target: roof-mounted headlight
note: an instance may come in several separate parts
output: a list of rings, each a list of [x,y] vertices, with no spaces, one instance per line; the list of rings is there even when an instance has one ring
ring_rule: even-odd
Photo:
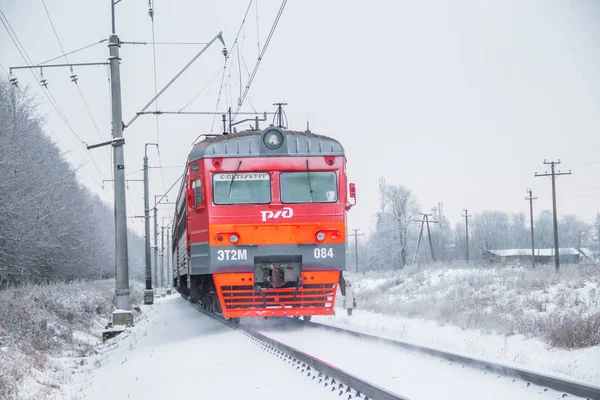
[[[263,140],[266,147],[271,150],[275,150],[281,147],[283,143],[283,137],[280,131],[272,129],[274,130],[272,130],[267,131],[264,135]]]

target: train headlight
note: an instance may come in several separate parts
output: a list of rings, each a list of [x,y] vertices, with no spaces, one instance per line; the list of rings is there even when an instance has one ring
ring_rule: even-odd
[[[320,231],[318,233],[317,231],[316,237],[318,241],[322,241],[326,238],[326,234],[324,232]]]
[[[283,137],[281,132],[273,129],[268,131],[264,134],[263,141],[266,147],[270,149],[271,150],[275,150],[281,147],[283,143]]]
[[[239,240],[239,236],[236,234],[231,234],[230,237],[230,241],[233,243],[237,243]]]

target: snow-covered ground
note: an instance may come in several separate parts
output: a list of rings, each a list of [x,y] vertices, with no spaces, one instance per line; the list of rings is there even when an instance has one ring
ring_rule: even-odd
[[[552,390],[544,391],[545,388],[533,385],[528,386],[526,382],[521,380],[489,373],[445,361],[431,356],[403,350],[384,344],[361,339],[338,333],[291,324],[283,319],[256,320],[242,320],[243,325],[248,326],[272,338],[331,363],[344,370],[394,392],[399,393],[413,400],[422,399],[521,399],[559,399],[564,394]]]
[[[563,266],[564,272],[557,276],[551,268],[539,268],[533,272],[525,268],[476,268],[463,266],[458,268],[431,267],[400,272],[373,272],[362,274],[344,273],[355,288],[358,308],[350,318],[340,307],[333,317],[315,317],[314,321],[357,330],[504,363],[511,363],[549,373],[561,374],[600,386],[600,349],[598,345],[569,349],[552,346],[549,335],[572,335],[577,338],[596,333],[600,335],[600,326],[578,326],[585,316],[600,317],[599,309],[600,295],[598,271],[587,267]],[[565,318],[575,321],[573,325],[561,324]],[[341,307],[341,295],[336,304]]]
[[[540,340],[532,338],[527,339],[521,335],[506,336],[482,333],[476,330],[466,330],[453,326],[441,326],[434,322],[409,318],[392,317],[368,311],[354,310],[352,318],[347,316],[341,308],[333,317],[313,317],[313,321],[408,342],[420,345],[472,356],[479,358],[536,370],[540,372],[563,375],[570,378],[600,385],[600,346],[590,348],[574,350],[550,349]]]
[[[260,348],[240,332],[235,331],[200,313],[178,295],[156,300],[155,306],[142,306],[142,319],[124,333],[98,347],[98,354],[84,361],[71,360],[71,382],[61,388],[61,394],[52,398],[78,400],[191,398],[196,399],[231,399],[258,400],[282,398],[289,399],[339,399],[339,397],[298,372],[295,368]]]
[[[27,285],[0,290],[0,399],[37,399],[51,396],[61,384],[69,380],[70,370],[62,368],[62,357],[77,360],[93,353],[101,330],[108,320],[112,306],[114,291],[114,281],[105,280],[65,283],[55,283],[44,285]],[[140,300],[142,295],[138,285],[133,283],[131,289],[133,303]]]
[[[125,334],[100,345],[101,324],[110,308],[113,286],[109,281],[95,284],[58,285],[15,293],[3,291],[0,297],[0,320],[0,398],[39,399],[105,399],[109,394],[119,398],[153,398],[164,395],[189,395],[189,386],[196,385],[215,397],[238,398],[269,397],[283,390],[297,398],[318,398],[329,395],[306,384],[304,377],[286,373],[278,360],[272,359],[242,336],[201,315],[176,295],[158,301],[154,306],[142,306],[141,319]],[[398,272],[345,273],[355,288],[358,306],[352,317],[347,317],[339,295],[335,317],[314,317],[315,322],[330,324],[505,363],[512,363],[547,373],[563,374],[600,386],[600,345],[584,346],[600,328],[583,322],[599,314],[600,289],[597,271],[578,268],[556,275],[549,269],[502,268],[444,267],[435,266]],[[392,362],[382,357],[386,351],[372,349],[372,344],[350,342],[320,333],[292,335],[293,343],[302,349],[305,344],[323,343],[325,349],[314,350],[332,363],[340,362],[357,374],[361,371],[348,362],[353,359],[362,365]],[[418,355],[403,355],[412,359],[404,365],[422,365]],[[348,356],[329,353],[337,348],[351,349]],[[570,349],[557,347],[561,343],[575,343]],[[181,378],[190,383],[181,387],[176,384]],[[398,377],[410,372],[400,370]],[[22,300],[12,304],[13,297]]]

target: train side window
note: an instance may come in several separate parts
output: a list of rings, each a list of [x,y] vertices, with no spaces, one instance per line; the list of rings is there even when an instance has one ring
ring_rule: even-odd
[[[197,180],[192,181],[192,187],[194,191],[194,205],[198,205],[202,204],[202,184],[201,179],[197,179]]]

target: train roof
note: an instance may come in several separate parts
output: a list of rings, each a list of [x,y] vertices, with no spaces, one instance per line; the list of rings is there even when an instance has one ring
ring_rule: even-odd
[[[344,156],[344,150],[341,144],[336,140],[326,136],[314,134],[309,131],[302,132],[282,129],[275,127],[269,127],[262,131],[257,130],[210,136],[194,145],[188,157],[188,163],[205,158],[250,157],[281,156]],[[284,142],[277,149],[270,148],[265,141],[265,135],[271,135],[278,132]]]

